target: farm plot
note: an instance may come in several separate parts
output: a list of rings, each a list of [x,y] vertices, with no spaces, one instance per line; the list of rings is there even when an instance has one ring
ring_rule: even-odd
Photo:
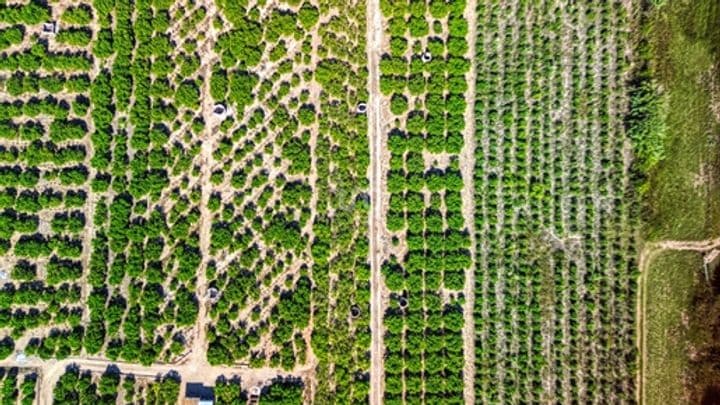
[[[145,363],[171,360],[183,352],[197,318],[196,276],[202,257],[199,245],[200,190],[197,158],[205,125],[198,103],[199,89],[204,77],[199,70],[198,46],[203,36],[191,35],[179,28],[189,18],[195,18],[197,11],[172,1],[137,2],[123,1],[94,1],[44,5],[34,2],[17,6],[0,6],[0,18],[7,32],[22,23],[20,40],[9,33],[1,66],[4,99],[0,107],[2,168],[3,267],[7,281],[2,291],[3,325],[18,342],[17,348],[42,358],[62,358],[72,355],[99,355]]]
[[[0,5],[0,25],[2,33],[0,64],[0,79],[3,95],[0,102],[0,246],[3,287],[0,291],[0,326],[9,336],[2,341],[2,358],[12,353],[15,339],[22,348],[33,335],[31,351],[44,356],[64,356],[79,352],[84,333],[81,323],[83,312],[81,301],[84,290],[83,253],[90,248],[90,239],[86,233],[89,217],[91,177],[90,167],[92,122],[89,118],[89,98],[94,62],[86,41],[79,38],[90,33],[89,21],[81,17],[77,7],[48,7],[33,3],[13,6]]]
[[[476,126],[477,130],[476,175],[477,286],[475,311],[477,320],[475,389],[478,401],[486,403],[543,402],[632,402],[634,398],[635,345],[634,340],[635,249],[632,242],[634,197],[629,184],[629,140],[622,125],[628,104],[625,85],[628,15],[623,2],[552,2],[479,1],[478,9]]]
[[[692,394],[696,396],[695,402],[700,400],[697,390],[686,384],[690,381],[703,381],[691,372],[692,367],[701,364],[702,355],[698,355],[691,362],[689,353],[707,353],[708,351],[696,349],[704,346],[702,339],[708,325],[706,316],[701,322],[697,314],[688,310],[694,301],[700,302],[703,290],[708,289],[703,278],[703,269],[702,256],[695,252],[661,252],[653,257],[644,270],[648,288],[645,293],[644,327],[647,331],[643,337],[642,392],[644,403],[671,403],[688,402]]]
[[[211,152],[206,163],[212,190],[207,201],[211,226],[209,245],[210,260],[206,273],[209,298],[208,359],[209,363],[248,363],[253,367],[268,366],[291,370],[316,365],[316,401],[328,403],[364,402],[368,391],[369,297],[367,253],[367,179],[368,152],[365,115],[356,113],[357,104],[366,100],[364,48],[364,4],[360,2],[306,2],[292,1],[241,5],[218,1],[220,11],[209,33],[216,38],[209,91],[218,113],[211,127]]]
[[[93,287],[86,300],[90,311],[87,332],[83,344],[86,354],[104,353],[110,359],[121,359],[148,364],[155,361],[169,361],[182,353],[198,314],[198,298],[196,294],[196,274],[202,258],[199,243],[199,226],[201,189],[198,157],[205,124],[199,104],[200,87],[207,72],[200,72],[199,48],[204,44],[202,35],[188,36],[181,26],[198,11],[184,3],[171,1],[135,2],[123,1],[94,1],[93,16],[99,29],[92,49],[99,60],[91,91],[93,132],[91,136],[94,154],[91,162],[95,203],[90,210],[93,222],[89,232],[93,238],[89,267],[88,282]],[[197,28],[202,28],[208,21],[199,21]]]
[[[471,265],[470,240],[462,210],[461,191],[464,185],[459,156],[464,144],[467,81],[466,76],[470,66],[467,40],[468,26],[464,16],[466,2],[422,1],[407,3],[403,1],[383,1],[381,5],[386,27],[386,51],[380,62],[381,76],[380,89],[389,102],[389,110],[384,111],[385,118],[393,124],[387,136],[390,156],[387,184],[389,203],[387,210],[387,226],[392,244],[391,251],[382,268],[390,298],[385,311],[385,403],[438,402],[463,403],[463,305],[464,271]]]
[[[0,239],[4,283],[0,324],[10,337],[0,342],[0,354],[6,358],[15,348],[42,359],[90,356],[146,364],[186,360],[193,364],[246,364],[291,370],[312,369],[317,376],[316,397],[328,402],[365,402],[368,389],[369,302],[367,140],[366,117],[357,107],[366,102],[365,3],[295,1],[245,4],[225,1],[103,1],[0,6],[0,72],[4,98],[0,107],[0,175],[3,230]]]

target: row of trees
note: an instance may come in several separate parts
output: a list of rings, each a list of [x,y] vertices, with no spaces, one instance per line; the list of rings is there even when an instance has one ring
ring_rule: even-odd
[[[448,304],[443,305],[439,289],[463,290],[465,282],[464,272],[472,263],[460,196],[464,181],[457,160],[464,143],[462,132],[465,127],[465,76],[469,68],[467,57],[467,24],[464,20],[465,1],[404,4],[388,0],[380,4],[388,20],[392,54],[384,55],[380,63],[382,92],[390,98],[390,112],[401,119],[388,135],[388,144],[391,154],[387,185],[391,197],[387,220],[388,230],[403,238],[407,253],[399,259],[394,257],[382,266],[385,283],[396,295],[386,312],[384,322],[388,332],[384,340],[386,351],[385,401],[390,404],[405,401],[431,402],[441,398],[443,402],[462,403],[464,386],[462,372],[464,357],[462,340],[463,314],[461,300],[450,296]],[[450,153],[450,165],[439,169],[432,160],[428,169],[425,156],[429,153]]]
[[[178,375],[168,374],[148,384],[141,394],[137,391],[139,382],[131,377],[120,375],[119,370],[109,367],[100,377],[94,376],[89,372],[82,371],[77,365],[71,365],[60,378],[53,389],[53,397],[56,402],[62,404],[75,404],[88,405],[98,403],[116,403],[121,390],[125,392],[124,400],[136,401],[161,405],[169,405],[177,403],[180,389],[180,380]]]
[[[56,53],[50,52],[44,44],[36,44],[29,49],[24,51],[11,53],[0,60],[0,69],[4,70],[13,71],[35,72],[41,69],[50,72],[64,72],[69,73],[88,72],[92,67],[92,57],[84,52],[70,53],[72,52]]]
[[[68,190],[64,192],[48,188],[40,192],[30,189],[18,191],[16,188],[6,188],[0,191],[0,208],[4,209],[8,208],[23,212],[38,213],[40,210],[64,207],[69,209],[83,207],[87,198],[87,194],[82,190]]]
[[[54,252],[59,256],[65,258],[79,258],[82,252],[82,244],[80,240],[66,237],[55,236],[49,238],[38,233],[31,235],[22,235],[15,244],[14,249],[14,254],[19,257],[36,259],[42,257],[48,257]]]
[[[17,287],[11,283],[5,283],[0,291],[0,308],[5,309],[11,308],[14,305],[18,306],[25,305],[35,305],[39,303],[53,304],[48,307],[50,308],[58,307],[58,304],[64,304],[72,302],[79,302],[80,298],[80,289],[79,285],[64,284],[58,287],[48,286],[40,282],[21,282]],[[22,265],[23,261],[18,262]],[[32,264],[26,264],[28,267]]]
[[[47,22],[50,18],[50,10],[41,0],[33,0],[25,4],[9,6],[3,3],[0,7],[0,21],[6,23],[13,24],[36,25],[42,22]]]
[[[65,147],[58,147],[54,142],[47,142],[35,141],[23,149],[14,147],[4,150],[0,150],[0,161],[7,163],[18,163],[23,162],[28,166],[37,166],[46,163],[51,163],[57,166],[61,166],[83,162],[86,156],[86,148],[82,145],[72,145]]]
[[[485,23],[480,24],[477,53],[476,138],[489,147],[476,149],[476,187],[477,239],[487,253],[478,262],[477,277],[485,280],[476,292],[476,309],[485,308],[489,322],[476,322],[479,328],[476,346],[476,391],[479,402],[549,401],[554,402],[632,401],[635,394],[634,376],[636,352],[633,329],[635,283],[637,278],[632,239],[635,200],[626,173],[631,172],[621,150],[631,143],[633,125],[637,116],[629,116],[630,134],[623,130],[623,114],[614,107],[628,105],[627,83],[621,78],[633,76],[626,69],[628,19],[625,8],[615,3],[574,3],[560,14],[555,6],[536,3],[509,17],[500,5],[486,0],[479,10]],[[588,36],[576,44],[574,54],[568,59],[557,58],[563,47],[562,34],[568,23]],[[564,79],[555,73],[565,68],[567,89],[560,91]],[[565,113],[556,115],[558,103],[569,106]],[[641,147],[644,159],[658,151]],[[553,314],[554,327],[547,329],[547,314]],[[572,133],[572,141],[564,142],[566,133]],[[649,112],[640,105],[639,115]]]
[[[23,372],[15,368],[2,368],[0,371],[0,400],[6,403],[15,403],[19,400],[21,405],[30,405],[35,404],[36,388],[38,377],[36,373],[27,371]]]
[[[91,42],[92,38],[92,31],[88,28],[69,28],[61,30],[56,36],[55,40],[59,43],[71,46],[78,47],[85,47]]]
[[[33,118],[44,115],[60,119],[67,119],[71,107],[66,101],[56,99],[52,95],[44,98],[40,99],[34,97],[23,103],[19,102],[11,102],[0,103],[0,119],[6,121],[9,119],[24,116]]]
[[[23,41],[24,35],[24,30],[22,26],[14,26],[6,28],[0,29],[0,50],[3,50],[13,45],[19,44]]]

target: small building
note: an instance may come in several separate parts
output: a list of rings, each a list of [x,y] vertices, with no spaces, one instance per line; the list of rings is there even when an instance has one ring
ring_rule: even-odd
[[[253,386],[249,388],[249,395],[248,402],[246,402],[250,405],[254,404],[258,404],[260,400],[260,396],[262,392],[262,387],[260,386]]]
[[[207,297],[210,303],[215,303],[219,300],[220,296],[220,291],[216,288],[212,287],[207,290]]]
[[[43,23],[42,28],[42,30],[43,34],[52,35],[53,35],[57,34],[58,30],[58,23],[54,21],[50,21],[52,22]]]
[[[16,352],[16,362],[21,365],[25,364],[27,361],[27,357],[24,351],[20,351]]]
[[[205,386],[201,383],[186,383],[185,396],[183,403],[185,405],[214,405],[214,392],[212,387]]]
[[[212,113],[215,118],[219,120],[223,120],[232,115],[233,113],[233,109],[223,104],[219,103],[213,106]]]

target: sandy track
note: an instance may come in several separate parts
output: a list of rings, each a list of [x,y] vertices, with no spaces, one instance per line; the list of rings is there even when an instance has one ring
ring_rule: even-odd
[[[461,192],[462,200],[462,209],[470,239],[470,251],[473,264],[465,270],[465,283],[463,293],[465,299],[463,311],[464,317],[464,323],[462,332],[463,340],[464,364],[463,371],[464,387],[463,396],[466,404],[472,404],[476,402],[474,385],[475,373],[475,329],[474,318],[475,296],[476,246],[476,237],[474,223],[475,219],[474,178],[476,141],[475,136],[476,132],[474,108],[475,104],[476,74],[475,54],[477,33],[476,0],[469,0],[466,5],[466,11],[465,15],[469,28],[467,40],[468,44],[468,57],[471,61],[467,79],[466,103],[464,141],[464,145],[460,155],[460,167],[464,186]]]
[[[370,150],[370,171],[371,209],[369,217],[371,276],[371,312],[370,316],[371,338],[370,405],[379,405],[383,403],[384,356],[383,349],[383,306],[382,297],[383,287],[380,273],[381,259],[383,248],[381,234],[384,228],[382,208],[382,144],[381,139],[383,135],[381,115],[382,96],[379,90],[379,62],[381,53],[383,30],[379,0],[367,0],[367,42],[366,46],[368,63],[368,87],[369,93],[368,112],[368,131]]]
[[[653,242],[649,242],[644,245],[639,257],[639,292],[637,300],[636,318],[637,320],[637,343],[640,354],[640,365],[638,366],[636,399],[639,404],[644,404],[646,396],[645,391],[646,386],[645,379],[645,368],[647,364],[647,329],[645,323],[646,319],[645,314],[647,306],[647,281],[651,263],[658,255],[666,251],[693,251],[701,253],[720,248],[720,236],[719,238],[696,241],[690,241],[668,240]]]
[[[211,256],[210,247],[212,220],[212,214],[208,206],[209,199],[213,191],[213,185],[210,179],[213,165],[214,133],[218,124],[217,120],[213,114],[213,100],[210,94],[210,79],[213,65],[217,56],[213,50],[216,40],[217,33],[210,20],[205,18],[207,37],[202,45],[201,60],[201,70],[203,78],[203,85],[201,89],[201,104],[203,120],[206,124],[203,135],[200,153],[201,171],[201,196],[199,230],[199,247],[204,260],[197,270],[196,294],[199,302],[198,313],[188,364],[198,370],[204,370],[209,367],[206,356],[207,348],[207,336],[206,327],[209,322],[208,315],[208,281],[206,275],[208,261]],[[206,0],[204,6],[213,15],[217,12],[214,1]]]

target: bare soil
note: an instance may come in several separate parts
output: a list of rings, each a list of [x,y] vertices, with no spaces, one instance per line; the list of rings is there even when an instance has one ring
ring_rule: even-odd
[[[380,272],[384,248],[383,233],[385,228],[384,221],[382,198],[384,189],[382,180],[383,172],[383,149],[382,145],[383,131],[381,112],[381,105],[382,96],[379,89],[380,74],[379,65],[383,41],[383,26],[379,0],[367,0],[367,42],[366,47],[369,73],[368,78],[369,93],[368,114],[368,133],[371,151],[370,169],[371,209],[369,217],[371,276],[371,319],[370,323],[371,335],[370,405],[379,405],[383,403],[384,358],[383,347],[383,284]]]
[[[460,167],[464,186],[461,192],[463,214],[470,239],[470,251],[473,264],[465,269],[465,283],[463,293],[465,301],[463,310],[464,318],[464,326],[462,332],[463,339],[464,365],[463,371],[464,385],[463,397],[466,404],[472,404],[476,402],[474,385],[475,377],[475,326],[474,319],[475,297],[475,276],[477,251],[476,247],[475,222],[474,175],[475,167],[476,133],[474,108],[476,88],[476,78],[475,47],[477,32],[476,0],[469,0],[466,5],[466,19],[468,23],[469,31],[467,35],[469,51],[467,57],[471,60],[470,69],[467,75],[468,88],[466,92],[466,103],[464,141],[464,146],[459,159]]]

